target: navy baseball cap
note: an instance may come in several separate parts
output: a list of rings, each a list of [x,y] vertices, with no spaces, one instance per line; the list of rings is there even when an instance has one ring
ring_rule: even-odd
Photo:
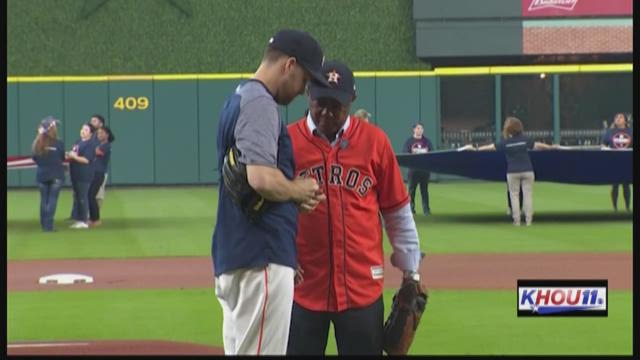
[[[339,101],[342,105],[347,106],[351,103],[356,95],[356,88],[352,71],[344,64],[336,60],[324,62],[323,71],[325,78],[329,84],[329,88],[321,86],[315,82],[311,82],[309,92],[311,99],[315,99],[325,97],[333,98]]]
[[[46,116],[40,123],[40,127],[46,132],[52,127],[55,127],[58,123],[59,125],[60,121],[52,116]]]
[[[295,58],[298,63],[307,71],[311,74],[313,79],[325,86],[330,86],[323,74],[322,69],[324,58],[322,50],[318,42],[309,34],[303,31],[289,29],[285,29],[278,32],[270,38],[268,47],[275,49]]]

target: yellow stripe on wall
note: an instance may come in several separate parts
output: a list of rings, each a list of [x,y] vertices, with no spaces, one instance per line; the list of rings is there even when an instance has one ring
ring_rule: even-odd
[[[625,63],[623,64],[587,64],[579,65],[581,72],[589,72],[608,71],[633,72],[633,63]]]
[[[442,67],[429,71],[372,71],[354,72],[355,77],[413,77],[436,76],[481,75],[516,74],[543,73],[586,73],[609,72],[633,72],[633,63],[620,63],[618,64],[581,64],[559,65],[527,65],[505,66],[459,67]],[[26,82],[87,82],[153,80],[163,81],[168,80],[213,80],[236,79],[247,79],[252,77],[254,73],[228,73],[208,74],[169,74],[147,75],[113,75],[91,76],[29,76],[7,77],[7,83]]]
[[[198,79],[212,79],[216,80],[225,79],[247,79],[251,78],[255,74],[251,73],[228,73],[226,74],[202,74],[198,75]]]
[[[580,72],[580,65],[534,65],[532,66],[524,66],[517,69],[512,67],[504,66],[497,66],[491,68],[491,74],[518,74],[541,73],[565,73]]]

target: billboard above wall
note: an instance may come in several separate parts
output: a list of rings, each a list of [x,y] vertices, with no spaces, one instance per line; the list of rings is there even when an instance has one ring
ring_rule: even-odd
[[[565,17],[604,16],[608,17],[615,16],[632,16],[633,12],[633,7],[632,0],[531,0],[521,0],[522,4],[522,17]]]

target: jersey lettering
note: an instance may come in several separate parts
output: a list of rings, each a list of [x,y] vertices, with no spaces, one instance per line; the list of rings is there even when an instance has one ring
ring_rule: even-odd
[[[342,178],[341,180],[342,172],[342,166],[336,164],[332,164],[331,167],[330,179],[329,184],[332,185],[343,185]]]
[[[358,170],[354,168],[351,168],[348,172],[345,182],[345,187],[350,190],[353,190],[356,186],[360,177],[360,174]]]
[[[358,188],[357,192],[361,197],[365,197],[368,192],[373,184],[373,180],[368,176],[365,176],[360,187]]]
[[[330,168],[329,183],[331,185],[343,186],[347,189],[356,192],[361,197],[365,197],[373,185],[373,181],[371,177],[367,176],[363,176],[359,169],[355,168],[349,168],[346,172],[346,177],[342,166],[337,164],[332,164]],[[324,173],[325,169],[324,165],[318,165],[310,168],[304,169],[298,171],[298,176],[306,177],[313,176],[321,187],[324,183]]]
[[[317,181],[319,186],[323,185],[324,183],[323,175],[324,173],[324,165],[319,165],[312,168],[311,169],[311,173],[312,171],[315,176],[316,180]]]

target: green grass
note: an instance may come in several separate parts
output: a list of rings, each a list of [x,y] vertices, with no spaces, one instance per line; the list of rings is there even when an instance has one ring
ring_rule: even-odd
[[[505,212],[504,185],[499,183],[437,183],[430,186],[432,216],[417,215],[416,220],[423,250],[429,253],[495,252],[570,252],[631,251],[632,241],[632,216],[626,213],[614,213],[609,209],[607,188],[595,186],[575,186],[544,183],[535,184],[535,218],[533,227],[514,228]],[[103,258],[169,256],[209,256],[211,236],[215,222],[217,189],[213,187],[187,187],[183,188],[109,188],[102,213],[103,227],[87,230],[71,230],[65,220],[71,210],[71,192],[66,188],[60,195],[56,219],[57,233],[42,233],[39,228],[38,211],[39,194],[35,191],[17,190],[7,191],[7,247],[9,259],[67,258]],[[384,240],[385,252],[390,253],[389,241]]]
[[[630,213],[613,214],[610,209],[608,187],[536,183],[534,196],[536,213],[533,227],[514,228],[505,214],[506,202],[505,185],[501,183],[470,182],[435,183],[430,186],[432,217],[416,216],[422,247],[427,253],[504,252],[632,251],[632,221]],[[56,225],[59,231],[55,233],[41,233],[38,221],[39,194],[34,190],[11,190],[7,192],[7,243],[8,259],[69,258],[113,258],[159,256],[208,256],[216,211],[217,191],[216,187],[178,187],[174,188],[108,188],[102,213],[104,226],[82,231],[69,229],[63,219],[69,215],[71,195],[66,188],[60,196]],[[436,291],[431,292],[430,302],[411,351],[418,354],[631,354],[631,291],[612,291],[609,296],[609,316],[605,318],[516,318],[513,291]],[[7,337],[10,342],[34,340],[159,339],[200,343],[221,346],[221,311],[212,289],[33,292],[10,292],[7,297]],[[393,292],[388,289],[385,293],[385,309],[388,314]],[[326,353],[336,354],[335,342],[331,334]]]
[[[7,338],[9,342],[25,341],[76,340],[107,340],[111,339],[124,340],[130,339],[151,340],[155,339],[208,344],[222,344],[221,323],[223,314],[212,289],[86,291],[12,292],[7,295]]]
[[[56,219],[57,233],[42,233],[39,228],[38,211],[39,194],[34,191],[9,191],[7,200],[8,214],[8,259],[63,258],[104,258],[127,257],[172,256],[206,256],[210,254],[212,232],[215,221],[217,190],[212,187],[197,187],[195,188],[158,188],[148,189],[132,188],[128,189],[114,188],[107,189],[104,206],[101,212],[103,227],[86,230],[75,230],[67,228],[71,224],[62,219],[69,217],[71,206],[71,191],[66,189],[60,194]]]
[[[419,213],[416,218],[422,249],[428,253],[513,252],[624,252],[632,250],[632,215],[627,213],[613,213],[610,209],[608,187],[598,186],[581,186],[544,183],[536,183],[534,197],[536,214],[533,227],[513,227],[506,213],[505,185],[501,183],[470,182],[466,183],[436,183],[430,185],[432,216],[426,217]],[[44,233],[40,231],[38,215],[39,193],[34,190],[8,190],[7,195],[7,245],[8,259],[85,258],[112,258],[168,256],[209,256],[211,246],[211,237],[215,222],[217,195],[217,187],[149,188],[108,188],[102,213],[103,227],[86,230],[71,230],[64,219],[70,214],[71,194],[67,188],[60,195],[56,219],[57,233]],[[384,240],[385,252],[390,253],[389,241]]]
[[[507,212],[506,184],[493,182],[457,183],[438,183],[429,185],[431,216],[424,216],[420,210],[421,198],[418,191],[416,196],[417,212],[416,221],[423,249],[430,253],[495,252],[585,252],[632,251],[632,213],[620,212],[614,213],[611,207],[608,186],[595,186],[573,185],[541,182],[534,184],[534,221],[531,227],[514,227]],[[392,251],[389,242],[384,240],[385,253]],[[623,200],[620,194],[619,207],[623,209]]]
[[[632,354],[632,323],[631,319],[632,301],[631,291],[611,291],[609,295],[609,316],[605,318],[520,318],[516,317],[515,291],[431,291],[428,306],[411,349],[411,354],[446,354],[455,355],[478,354],[621,354]],[[38,292],[13,292],[8,294],[8,308],[7,336],[9,342],[36,340],[148,339],[160,339],[222,346],[222,319],[221,310],[212,289],[189,289],[185,290],[141,290]],[[393,293],[386,289],[384,295],[386,318]],[[326,354],[336,354],[335,342],[331,332]]]

